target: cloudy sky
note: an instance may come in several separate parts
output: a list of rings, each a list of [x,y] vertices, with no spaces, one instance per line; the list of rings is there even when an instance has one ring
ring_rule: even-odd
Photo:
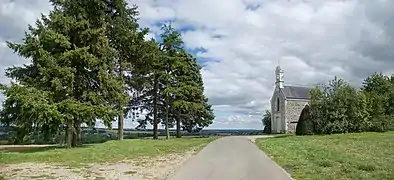
[[[150,35],[154,37],[159,33],[160,25],[164,22],[171,21],[174,27],[181,31],[186,46],[198,59],[204,67],[202,71],[205,85],[206,93],[214,107],[216,118],[211,128],[247,128],[262,129],[261,115],[269,106],[269,100],[274,87],[274,71],[279,59],[284,73],[285,83],[289,84],[310,85],[327,81],[335,76],[341,77],[357,85],[369,74],[376,71],[386,73],[394,73],[394,10],[394,1],[384,0],[234,0],[131,0],[130,3],[139,6],[141,25],[151,29]],[[0,83],[9,81],[4,76],[4,68],[13,65],[18,65],[28,62],[12,54],[14,53],[5,47],[4,41],[19,41],[23,36],[24,31],[29,23],[33,23],[41,12],[47,13],[52,7],[44,0],[0,0]],[[128,121],[127,126],[133,126],[133,123]]]

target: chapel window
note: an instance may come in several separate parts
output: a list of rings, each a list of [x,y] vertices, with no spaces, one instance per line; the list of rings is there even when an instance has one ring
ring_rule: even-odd
[[[276,106],[277,111],[280,111],[280,101],[278,97],[277,100],[277,104],[276,102],[277,108]]]

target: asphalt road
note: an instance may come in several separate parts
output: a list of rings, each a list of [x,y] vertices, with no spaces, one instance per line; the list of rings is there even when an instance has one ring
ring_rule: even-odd
[[[170,180],[291,180],[290,176],[274,162],[252,142],[250,137],[223,137],[209,144],[196,155],[189,160],[168,179]]]

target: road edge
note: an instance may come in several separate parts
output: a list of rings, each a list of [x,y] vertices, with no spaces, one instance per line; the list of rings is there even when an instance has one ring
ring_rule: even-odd
[[[295,180],[291,175],[290,173],[289,173],[281,166],[276,162],[262,150],[260,149],[256,143],[257,138],[258,139],[261,139],[272,138],[276,136],[267,136],[261,137],[251,138],[252,136],[250,137],[246,137],[249,139],[250,143],[253,143],[261,152],[261,153],[273,162],[273,164],[283,171],[285,175],[286,174],[287,175],[289,179],[294,180]]]
[[[174,176],[175,176],[177,172],[180,168],[182,166],[192,160],[196,158],[196,155],[202,151],[204,149],[210,144],[218,140],[219,139],[223,138],[221,137],[220,137],[206,144],[204,147],[193,153],[193,155],[185,160],[179,165],[177,169],[168,174],[167,175],[165,178],[166,180],[170,179]]]

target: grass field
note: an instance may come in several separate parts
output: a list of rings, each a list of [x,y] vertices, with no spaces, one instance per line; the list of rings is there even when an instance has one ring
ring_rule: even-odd
[[[321,136],[293,136],[263,139],[257,139],[257,145],[296,179],[309,180],[338,180],[345,179],[370,180],[374,179],[379,180],[384,180],[394,179],[394,132],[389,132],[385,133],[366,133],[344,134]]]
[[[11,163],[34,162],[40,162],[61,164],[73,166],[82,165],[86,163],[105,163],[118,162],[124,160],[131,160],[143,157],[152,157],[176,153],[180,153],[200,148],[216,138],[180,138],[182,139],[158,140],[141,139],[117,141],[110,141],[100,144],[84,145],[84,146],[71,149],[66,149],[62,147],[51,147],[27,149],[14,151],[11,149],[0,149],[0,164],[4,163],[7,164]]]

